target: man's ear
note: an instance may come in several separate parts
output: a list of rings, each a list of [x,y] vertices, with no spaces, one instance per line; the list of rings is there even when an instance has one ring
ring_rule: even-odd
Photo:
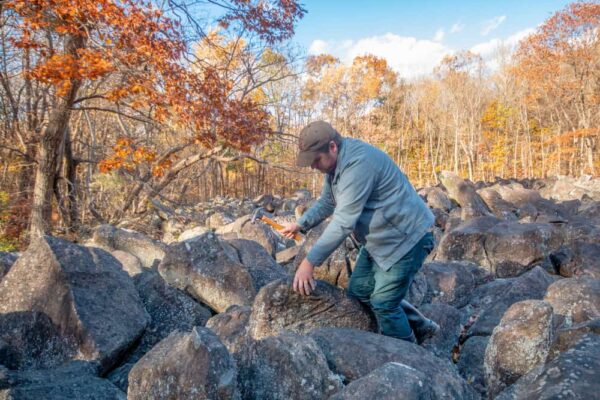
[[[337,145],[334,141],[330,141],[329,145],[329,149],[331,153],[337,154],[338,150],[338,146]]]

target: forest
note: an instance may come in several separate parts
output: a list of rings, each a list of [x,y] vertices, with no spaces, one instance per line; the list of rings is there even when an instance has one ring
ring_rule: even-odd
[[[556,12],[513,49],[498,48],[494,57],[498,68],[489,69],[480,55],[466,50],[447,55],[428,76],[410,80],[401,78],[384,59],[365,53],[347,64],[329,54],[309,55],[289,42],[306,11],[298,0],[280,0],[269,2],[238,0],[148,2],[136,0],[2,0],[0,8],[0,252],[22,248],[29,239],[50,232],[61,235],[77,235],[81,227],[138,218],[150,212],[155,200],[170,207],[195,204],[219,196],[250,199],[265,193],[286,196],[303,187],[318,195],[321,174],[294,166],[297,132],[310,121],[321,119],[331,122],[343,135],[363,139],[387,152],[417,187],[437,185],[439,173],[446,169],[474,182],[510,178],[543,178],[560,175],[576,177],[600,174],[600,4],[596,1],[575,2]]]

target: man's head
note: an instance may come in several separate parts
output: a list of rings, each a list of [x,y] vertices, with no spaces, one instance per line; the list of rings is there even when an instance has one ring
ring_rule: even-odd
[[[310,167],[324,173],[332,173],[335,169],[337,162],[338,152],[342,137],[329,123],[322,121],[315,121],[303,128],[299,136],[299,152],[296,160],[296,164],[301,167],[312,166]]]

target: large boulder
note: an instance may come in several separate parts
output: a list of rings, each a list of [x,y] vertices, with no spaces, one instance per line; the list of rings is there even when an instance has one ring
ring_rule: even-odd
[[[570,246],[564,246],[550,255],[552,262],[560,274],[565,277],[582,276],[588,276],[596,279],[600,279],[600,243],[590,243],[577,240]]]
[[[487,281],[491,281],[494,277],[483,269],[474,264],[467,262],[430,262],[424,264],[417,275],[424,275],[427,281],[427,293],[424,300],[426,302],[436,302],[445,303],[457,307],[462,307],[467,304],[472,293],[476,286]]]
[[[389,400],[429,400],[445,398],[446,397],[438,397],[432,388],[435,383],[431,381],[431,378],[424,373],[407,365],[396,362],[389,362],[371,372],[363,377],[352,382],[336,394],[329,398],[329,400],[362,400],[366,399]]]
[[[158,344],[139,361],[135,365],[129,375],[128,399],[173,399],[184,398],[226,400],[239,399],[239,392],[237,386],[237,368],[234,360],[220,341],[209,329],[197,327],[188,333],[174,332]]]
[[[501,400],[556,399],[596,399],[600,390],[600,335],[590,333],[583,336],[576,345],[550,362],[531,371],[495,398]]]
[[[325,356],[312,338],[291,333],[285,333],[276,337],[269,337],[259,341],[253,342],[244,354],[240,363],[240,380],[244,399],[250,400],[259,399],[270,400],[305,399],[325,399],[343,387],[341,379],[329,370]]]
[[[34,241],[13,266],[0,284],[0,313],[5,315],[25,314],[44,314],[63,336],[77,349],[79,359],[99,361],[103,368],[109,368],[139,338],[150,320],[131,279],[122,269],[117,260],[108,253],[100,249],[82,247],[60,239],[47,236]],[[21,340],[3,331],[2,336],[9,344],[14,340]]]
[[[553,251],[559,248],[563,242],[560,231],[553,224],[541,223],[531,223],[525,224],[507,221],[500,221],[492,217],[483,217],[467,221],[445,235],[440,242],[435,259],[443,261],[456,261],[465,260],[477,263],[499,277],[512,277],[520,275],[545,258]]]
[[[101,225],[94,229],[91,241],[86,245],[99,247],[109,251],[120,250],[127,252],[137,257],[145,268],[149,268],[156,267],[165,254],[166,245],[150,238],[143,234],[137,232],[119,228],[109,225]]]
[[[504,279],[499,279],[478,287],[474,292],[471,298],[470,304],[464,310],[476,318],[475,322],[468,329],[467,336],[484,336],[491,335],[494,328],[500,321],[507,309],[513,304],[519,301],[533,299],[539,300],[543,299],[547,289],[554,282],[555,278],[540,267],[535,267],[530,271],[516,278]]]
[[[504,315],[500,323],[493,331],[485,353],[485,367],[488,393],[494,396],[526,374],[538,365],[545,362],[547,356],[554,337],[552,305],[540,300],[527,300],[513,304]]]
[[[585,334],[592,333],[600,335],[600,319],[593,320],[587,321],[571,326],[562,328],[557,330],[555,335],[555,339],[553,343],[548,356],[548,361],[556,358],[559,354],[564,352],[575,345]]]
[[[566,326],[600,318],[600,280],[586,277],[561,279],[551,285],[548,289],[545,298],[553,307],[555,313]]]
[[[198,303],[182,292],[169,286],[156,271],[147,271],[141,275],[137,276],[134,281],[143,303],[151,318],[151,322],[134,348],[129,351],[121,367],[109,375],[109,379],[122,390],[127,391],[127,377],[134,364],[155,345],[174,331],[189,332],[196,326],[204,326],[208,319],[212,316],[210,310]]]
[[[206,322],[206,327],[211,329],[219,338],[231,354],[235,356],[245,347],[249,339],[248,330],[250,315],[252,311],[251,307],[234,305],[228,308],[225,312],[215,315]]]
[[[82,361],[73,361],[66,364],[50,369],[21,371],[13,371],[7,370],[3,371],[0,365],[0,399],[23,400],[37,399],[54,400],[76,399],[97,400],[126,400],[126,395],[107,380],[98,377],[98,365]]]
[[[268,253],[273,257],[275,257],[276,253],[285,247],[279,245],[284,239],[276,233],[274,231],[270,226],[261,221],[252,222],[252,215],[247,215],[237,219],[232,223],[219,227],[216,231],[217,234],[223,235],[227,238],[235,238],[251,240],[255,241],[265,248]]]
[[[431,394],[432,398],[446,398],[475,399],[480,396],[460,377],[450,362],[436,357],[428,351],[417,345],[401,340],[373,333],[352,329],[328,328],[315,329],[310,335],[315,340],[322,350],[332,371],[342,377],[345,382],[352,382],[368,374],[389,362],[395,362],[403,364],[424,374],[433,382]]]
[[[170,245],[165,257],[158,267],[159,272],[170,285],[186,292],[199,301],[205,303],[217,312],[222,312],[232,305],[250,305],[260,287],[272,278],[285,276],[285,272],[271,260],[267,260],[267,255],[255,256],[261,252],[248,243],[242,244],[246,250],[240,251],[226,241],[219,239],[214,233],[207,233],[193,239],[180,243]],[[248,265],[244,265],[240,256],[245,260],[249,260]]]
[[[449,171],[443,171],[438,174],[440,180],[446,189],[449,197],[457,202],[461,207],[462,212],[460,217],[464,220],[485,216],[491,216],[492,213],[485,203],[477,193],[473,184],[469,181],[462,179],[457,175]]]
[[[425,340],[422,344],[423,347],[429,350],[435,355],[440,358],[451,360],[453,356],[453,351],[458,345],[461,332],[463,327],[461,323],[462,316],[460,311],[449,305],[441,303],[435,304],[426,304],[421,306],[420,311],[428,318],[433,320],[440,326],[440,330],[432,337]]]
[[[316,290],[309,296],[304,296],[293,291],[290,280],[278,280],[262,288],[255,299],[249,325],[249,332],[254,339],[259,339],[280,334],[284,331],[289,331],[304,334],[318,327],[349,327],[367,330],[375,332],[377,326],[374,318],[362,304],[346,295],[343,290],[322,281],[317,281]]]

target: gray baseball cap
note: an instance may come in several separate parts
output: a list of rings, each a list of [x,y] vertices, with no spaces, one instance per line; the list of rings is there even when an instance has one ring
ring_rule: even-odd
[[[299,151],[296,160],[296,165],[300,167],[306,167],[311,165],[319,153],[326,152],[331,141],[342,137],[328,122],[322,121],[312,122],[302,129],[299,135]]]

